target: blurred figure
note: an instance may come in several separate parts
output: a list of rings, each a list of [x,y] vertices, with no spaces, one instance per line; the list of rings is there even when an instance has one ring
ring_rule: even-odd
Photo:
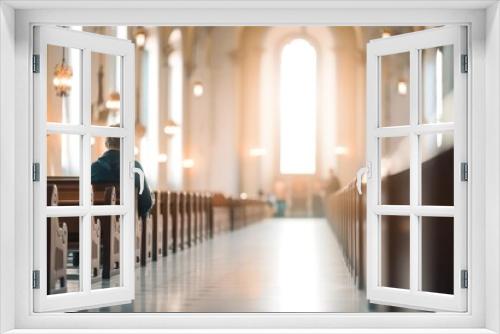
[[[258,199],[263,200],[264,200],[265,196],[264,191],[261,189],[259,189],[258,192]]]
[[[322,182],[319,180],[317,178],[314,182],[314,187],[312,197],[312,213],[313,217],[324,217],[324,191]]]
[[[327,182],[325,189],[325,194],[326,196],[330,194],[334,193],[340,189],[340,182],[333,168],[330,168],[329,171],[329,179]]]
[[[107,137],[105,143],[107,149],[91,166],[91,184],[110,183],[120,184],[120,171],[121,167],[120,150],[120,146],[121,138]],[[144,189],[142,194],[138,195],[138,211],[141,218],[145,219],[153,203],[149,187],[145,179],[144,181]],[[140,183],[139,175],[135,174],[135,187],[138,188]],[[143,170],[141,164],[137,161],[135,161],[135,167]]]
[[[275,186],[276,206],[275,214],[275,217],[284,217],[286,212],[287,207],[286,198],[287,192],[286,185],[283,181],[279,180],[275,182]]]

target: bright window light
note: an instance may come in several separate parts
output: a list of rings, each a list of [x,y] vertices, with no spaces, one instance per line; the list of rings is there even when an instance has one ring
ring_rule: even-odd
[[[79,159],[74,159],[74,152],[78,152],[80,145],[80,138],[77,136],[61,136],[61,164],[63,172],[67,175],[78,175],[80,168],[80,164]],[[71,106],[75,106],[80,103],[81,95],[81,90],[80,75],[72,75],[70,86],[72,87],[71,93],[67,96],[61,97],[62,101],[62,115],[64,123],[78,123],[80,115],[71,112]],[[73,73],[78,73],[81,69],[81,51],[77,49],[71,48],[68,53],[69,59],[67,60],[73,71]],[[75,27],[75,30],[81,30],[81,27]]]
[[[182,162],[182,167],[186,169],[190,169],[194,167],[195,164],[193,159],[184,159]]]
[[[265,148],[258,147],[254,147],[249,150],[249,155],[252,157],[258,157],[266,155],[266,152]]]
[[[284,46],[281,53],[280,74],[280,173],[285,174],[314,174],[316,170],[316,143],[317,75],[317,57],[315,48],[306,40],[298,38],[291,41]]]
[[[436,76],[436,118],[439,123],[442,119],[443,115],[443,55],[442,51],[438,48],[436,55],[436,71],[435,69]]]

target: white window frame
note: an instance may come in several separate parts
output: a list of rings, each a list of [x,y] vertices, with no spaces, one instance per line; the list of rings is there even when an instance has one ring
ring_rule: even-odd
[[[5,332],[15,329],[15,333],[32,333],[43,332],[42,328],[65,329],[59,332],[97,332],[88,328],[129,328],[128,333],[143,333],[142,328],[170,328],[169,333],[184,328],[209,328],[198,332],[219,332],[223,329],[234,328],[229,332],[262,333],[291,331],[298,333],[354,332],[346,328],[362,328],[365,333],[374,332],[387,333],[389,326],[395,332],[408,333],[427,332],[434,327],[434,332],[447,333],[465,332],[492,333],[500,331],[500,291],[499,282],[500,230],[498,224],[500,219],[499,136],[500,82],[500,11],[496,1],[350,1],[298,1],[285,3],[277,0],[228,2],[212,0],[203,3],[187,0],[183,2],[132,1],[75,1],[71,3],[48,1],[21,1],[11,0],[0,3],[0,134],[0,155],[2,162],[0,169],[0,271],[0,331]],[[470,26],[471,77],[469,126],[470,178],[468,211],[469,217],[469,260],[471,258],[468,306],[468,313],[402,314],[150,314],[32,314],[32,300],[31,279],[32,212],[26,199],[32,192],[31,174],[32,138],[30,63],[31,28],[33,24],[100,25],[110,24],[123,25],[290,25],[311,24],[334,25],[415,25],[466,24]],[[11,139],[15,139],[15,151]]]
[[[467,163],[467,85],[469,73],[462,73],[461,56],[467,54],[466,39],[466,27],[458,26],[445,26],[371,41],[367,47],[367,143],[367,159],[370,170],[367,185],[367,296],[371,302],[428,310],[446,310],[462,312],[466,310],[467,289],[461,287],[461,270],[467,270],[467,182],[461,180],[461,163]],[[448,45],[453,46],[453,113],[454,121],[441,123],[421,123],[419,119],[421,111],[421,50]],[[421,230],[420,218],[425,217],[453,217],[453,269],[453,294],[435,293],[421,290]],[[421,181],[420,135],[452,132],[454,140],[453,169],[454,173],[454,206],[421,205],[420,200],[422,185]],[[381,248],[381,216],[408,216],[409,224],[409,289],[380,286],[381,274],[380,269],[382,261]],[[410,61],[409,78],[410,83],[408,112],[409,125],[391,126],[380,125],[381,112],[381,57],[407,53]],[[382,193],[381,187],[382,179],[380,168],[381,151],[380,139],[391,138],[407,138],[409,145],[409,205],[390,205],[381,203]]]
[[[34,52],[40,56],[40,73],[33,75],[34,102],[33,106],[34,124],[34,162],[39,163],[40,181],[33,184],[34,234],[34,255],[33,259],[34,269],[40,271],[40,288],[34,290],[34,309],[38,312],[61,310],[75,310],[130,302],[134,297],[135,290],[134,251],[135,233],[134,220],[134,162],[133,151],[135,116],[132,107],[134,103],[134,46],[127,40],[57,27],[37,26],[34,30]],[[47,122],[47,90],[53,87],[47,87],[47,74],[51,69],[47,69],[47,45],[52,45],[81,50],[81,99],[79,106],[81,122],[74,124]],[[79,270],[80,291],[76,292],[47,295],[47,234],[46,217],[80,217],[79,234],[80,261]],[[57,134],[76,135],[80,136],[79,206],[47,206],[47,149],[46,134]],[[120,111],[121,127],[117,128],[93,125],[91,121],[91,60],[93,52],[120,57],[120,72],[123,79],[119,90],[122,94]],[[91,290],[91,217],[99,215],[120,215],[120,287]],[[120,205],[91,205],[91,140],[93,136],[121,138],[121,147]]]

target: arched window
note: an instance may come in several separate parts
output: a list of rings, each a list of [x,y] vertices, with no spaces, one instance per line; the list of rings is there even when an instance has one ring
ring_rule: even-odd
[[[174,29],[170,35],[169,39],[169,43],[173,50],[169,55],[168,61],[169,67],[168,92],[168,100],[169,118],[178,125],[178,131],[170,138],[170,144],[168,162],[168,182],[171,189],[181,189],[183,184],[183,174],[182,161],[183,159],[182,144],[183,100],[183,71],[182,48],[182,38],[180,29]]]
[[[300,38],[296,38],[286,44],[281,50],[280,65],[280,106],[279,110],[280,122],[280,174],[314,174],[316,170],[316,125],[317,103],[317,54],[315,49],[307,40]]]

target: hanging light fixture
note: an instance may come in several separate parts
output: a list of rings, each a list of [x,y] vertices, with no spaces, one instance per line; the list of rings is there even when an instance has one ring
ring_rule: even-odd
[[[158,161],[159,163],[163,163],[167,162],[168,158],[168,156],[164,153],[160,153],[162,154],[158,154]]]
[[[252,147],[254,148],[250,148],[249,153],[250,156],[253,157],[258,157],[266,155],[266,149],[261,147]]]
[[[64,97],[68,96],[71,90],[71,81],[73,74],[72,67],[66,64],[65,53],[65,48],[62,48],[62,59],[61,63],[56,65],[54,73],[53,83],[56,93],[56,95],[60,97]]]
[[[193,159],[184,159],[182,162],[182,167],[185,169],[189,169],[193,168],[195,164]]]
[[[390,30],[388,29],[384,29],[382,32],[381,36],[382,38],[386,38],[391,37],[392,34]]]
[[[344,156],[342,155],[347,155],[348,153],[348,148],[344,146],[337,146],[334,151],[335,153],[335,155]]]
[[[199,81],[198,81],[193,84],[193,93],[195,97],[200,97],[202,96],[204,92],[204,88],[203,84]]]
[[[399,96],[400,95],[407,95],[408,90],[408,86],[407,82],[403,79],[401,79],[398,81],[398,85],[397,87]]]
[[[120,109],[120,96],[119,92],[115,91],[114,91],[110,93],[108,99],[105,104],[107,109],[113,110],[117,110]]]
[[[145,44],[147,35],[146,31],[144,27],[138,27],[135,33],[135,38],[134,36],[136,46],[139,48],[143,48]]]
[[[167,119],[164,129],[164,133],[167,135],[171,136],[175,135],[179,133],[180,129],[179,125],[175,122],[173,120],[169,119],[168,121]]]

